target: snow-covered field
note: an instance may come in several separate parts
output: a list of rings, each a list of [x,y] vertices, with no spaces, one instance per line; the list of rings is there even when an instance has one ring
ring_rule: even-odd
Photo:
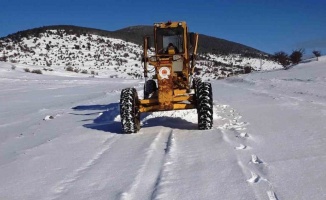
[[[49,199],[179,199],[223,199],[238,200],[264,199],[269,200],[280,199],[326,199],[326,77],[326,57],[322,57],[317,61],[301,64],[289,70],[283,70],[254,73],[212,82],[214,95],[214,129],[206,131],[197,130],[196,110],[142,114],[142,130],[138,134],[126,135],[120,134],[119,103],[120,89],[128,87],[136,87],[141,94],[142,80],[117,79],[90,77],[85,75],[77,77],[65,76],[64,71],[60,74],[35,74],[22,71],[19,65],[14,71],[11,64],[0,62],[0,199]]]

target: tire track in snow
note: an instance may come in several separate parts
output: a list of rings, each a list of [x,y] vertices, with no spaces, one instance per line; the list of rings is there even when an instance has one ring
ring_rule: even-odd
[[[165,159],[165,156],[169,150],[171,143],[172,134],[173,130],[169,128],[168,130],[162,131],[158,134],[151,144],[148,149],[146,158],[143,165],[139,170],[135,179],[130,188],[127,192],[122,193],[120,200],[141,199],[143,200],[152,198],[152,194],[156,187],[160,178],[161,173],[163,164]]]
[[[277,198],[275,193],[272,191],[267,191],[267,193],[269,200],[278,200],[278,198]]]
[[[158,177],[157,178],[155,183],[155,187],[154,187],[152,192],[151,199],[155,199],[157,190],[158,190],[158,187],[161,181],[164,169],[165,166],[170,164],[171,163],[167,162],[167,155],[170,153],[171,149],[172,145],[173,147],[173,139],[174,141],[173,133],[171,132],[168,138],[168,141],[166,142],[165,155],[164,160],[164,164],[163,164]]]
[[[65,177],[65,179],[56,184],[54,188],[53,187],[53,192],[56,196],[50,199],[53,199],[51,200],[60,199],[61,195],[68,191],[73,183],[77,181],[81,176],[86,173],[88,169],[89,169],[100,160],[100,159],[111,147],[111,146],[121,138],[121,136],[115,136],[108,138],[104,143],[104,147],[92,157],[89,161],[85,163],[79,168],[75,170],[70,174]]]

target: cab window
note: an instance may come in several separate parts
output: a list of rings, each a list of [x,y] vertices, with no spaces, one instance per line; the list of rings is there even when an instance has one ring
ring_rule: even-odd
[[[157,46],[157,53],[161,54],[165,54],[169,45],[172,43],[179,53],[181,53],[184,51],[183,46],[183,33],[184,31],[182,27],[178,27],[174,28],[157,28],[156,34]]]

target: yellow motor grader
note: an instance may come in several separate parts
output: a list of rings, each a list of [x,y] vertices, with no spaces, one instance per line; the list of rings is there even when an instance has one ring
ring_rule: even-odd
[[[198,129],[202,130],[211,129],[213,122],[213,101],[211,84],[207,82],[203,82],[198,78],[193,78],[193,74],[195,69],[195,60],[197,52],[198,37],[198,33],[189,33],[186,22],[169,22],[163,23],[154,23],[154,41],[155,55],[148,56],[148,50],[150,47],[149,37],[145,35],[143,48],[144,76],[145,80],[144,89],[144,99],[139,99],[135,88],[126,88],[121,91],[120,102],[120,114],[123,133],[135,133],[139,131],[140,127],[140,114],[146,112],[152,112],[191,109],[197,109],[198,119]],[[150,80],[148,77],[148,64],[154,66],[155,74]]]

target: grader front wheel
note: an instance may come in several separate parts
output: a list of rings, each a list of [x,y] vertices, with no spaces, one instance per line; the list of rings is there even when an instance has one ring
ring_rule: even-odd
[[[157,86],[155,81],[153,80],[147,80],[144,85],[144,99],[148,99],[152,93],[157,91]]]
[[[140,128],[140,115],[138,101],[139,103],[137,92],[135,88],[126,88],[121,91],[120,102],[120,113],[122,129],[123,133],[127,134],[134,133],[138,132]]]

